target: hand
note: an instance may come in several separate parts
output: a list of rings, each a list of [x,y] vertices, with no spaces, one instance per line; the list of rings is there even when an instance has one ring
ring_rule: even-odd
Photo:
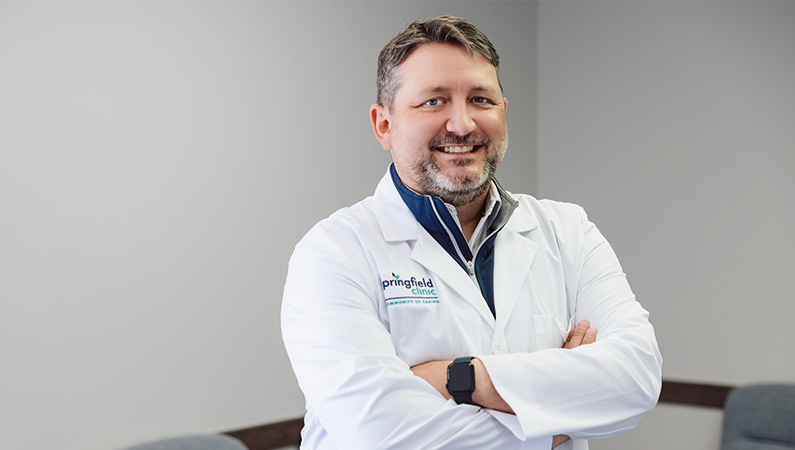
[[[554,437],[553,435],[552,449],[554,449],[564,443],[571,439],[570,438],[570,437],[566,435],[555,435]]]
[[[597,334],[597,330],[593,328],[590,328],[590,324],[587,320],[583,320],[578,323],[576,328],[571,332],[564,344],[563,348],[570,349],[595,342]],[[552,450],[571,439],[568,435],[553,435]]]
[[[593,328],[590,328],[590,323],[586,320],[581,320],[568,337],[563,346],[563,348],[570,349],[595,342],[597,334],[597,330]]]

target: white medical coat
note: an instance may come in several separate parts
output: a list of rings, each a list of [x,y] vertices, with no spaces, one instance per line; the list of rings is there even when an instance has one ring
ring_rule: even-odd
[[[301,240],[291,258],[282,307],[282,332],[288,354],[306,399],[307,414],[302,435],[304,449],[550,449],[553,434],[567,434],[573,438],[558,449],[587,448],[585,439],[610,437],[631,430],[656,403],[661,385],[661,358],[647,313],[635,300],[613,250],[579,206],[514,194],[520,205],[495,239],[494,274],[495,319],[475,282],[420,225],[398,194],[388,172],[379,184],[374,195],[321,221]],[[516,416],[446,400],[430,385],[410,371],[411,366],[433,360],[451,360],[464,355],[481,358],[497,390],[515,412]],[[560,348],[575,323],[586,318],[598,332],[597,342],[574,349]]]

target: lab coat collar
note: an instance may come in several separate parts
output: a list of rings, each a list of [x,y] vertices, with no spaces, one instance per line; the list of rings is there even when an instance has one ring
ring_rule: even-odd
[[[389,168],[386,173],[382,178],[375,191],[374,200],[374,211],[385,240],[389,242],[416,240],[421,232],[421,225],[415,218],[400,196],[390,177]]]
[[[417,220],[451,256],[455,260],[466,270],[466,261],[472,260],[473,255],[467,242],[458,224],[452,215],[447,205],[440,198],[427,195],[420,195],[408,188],[400,179],[393,163],[389,168],[389,174],[400,196]]]
[[[504,208],[510,205],[516,209],[496,237],[494,298],[497,315],[496,320],[492,315],[487,304],[483,301],[478,288],[458,265],[421,226],[398,192],[388,170],[375,190],[374,211],[385,240],[389,242],[408,241],[416,241],[411,258],[437,274],[466,299],[489,326],[495,330],[495,339],[499,339],[518,300],[523,284],[536,253],[538,245],[527,237],[527,233],[538,227],[539,223],[529,208],[516,205],[517,199],[498,185]]]

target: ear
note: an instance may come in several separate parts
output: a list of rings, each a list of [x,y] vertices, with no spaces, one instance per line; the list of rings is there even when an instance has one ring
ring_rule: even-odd
[[[391,130],[390,123],[391,119],[388,110],[383,105],[373,104],[370,108],[370,118],[373,128],[375,136],[385,150],[390,151],[391,149]]]

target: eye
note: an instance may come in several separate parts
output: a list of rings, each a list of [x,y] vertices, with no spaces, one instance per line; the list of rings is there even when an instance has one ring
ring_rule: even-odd
[[[424,103],[425,106],[436,106],[440,104],[440,99],[436,98],[429,100]]]
[[[484,104],[491,103],[491,100],[487,98],[483,97],[475,97],[474,99],[473,97],[473,102],[481,104]]]

